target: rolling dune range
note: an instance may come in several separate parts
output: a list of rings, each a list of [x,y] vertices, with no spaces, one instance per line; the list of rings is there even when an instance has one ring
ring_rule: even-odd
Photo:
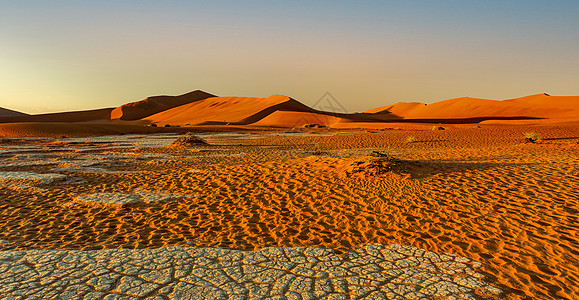
[[[579,120],[579,96],[551,96],[547,94],[540,94],[500,101],[464,97],[441,101],[430,104],[402,102],[369,110],[362,113],[349,113],[338,111],[325,111],[310,107],[288,96],[274,95],[266,98],[244,97],[219,97],[199,90],[177,96],[155,96],[113,108],[107,108],[84,111],[31,115],[27,115],[4,109],[0,114],[0,134],[7,135],[2,133],[2,123],[36,123],[40,129],[44,123],[68,123],[69,130],[81,136],[86,129],[77,123],[91,123],[121,125],[192,126],[240,125],[260,127],[291,128],[301,127],[307,124],[333,128],[393,128],[400,125],[394,123],[412,124],[416,123],[439,124],[509,123],[514,124],[528,123],[532,124],[575,121]],[[98,134],[92,127],[87,135]],[[101,134],[111,134],[104,129]]]

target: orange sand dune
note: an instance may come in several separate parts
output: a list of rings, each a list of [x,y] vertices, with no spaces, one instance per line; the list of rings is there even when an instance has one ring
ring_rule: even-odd
[[[426,104],[417,102],[409,102],[411,103],[403,102],[398,102],[398,103],[386,106],[376,108],[366,111],[366,113],[372,113],[379,114],[390,113],[398,116],[402,116],[407,114],[407,112],[418,108],[419,107],[426,106]]]
[[[579,96],[552,96],[545,94],[539,94],[535,95],[501,101],[465,97],[446,100],[427,105],[419,103],[405,103],[401,102],[394,105],[373,109],[366,112],[379,114],[390,113],[408,119],[457,119],[480,118],[495,118],[499,119],[518,118],[540,118],[555,119],[562,118],[579,117]]]
[[[0,118],[0,123],[19,122],[81,122],[103,120],[107,120],[110,118],[110,114],[113,109],[111,108],[102,108],[104,109],[99,109],[82,111],[78,111],[55,113],[42,114],[5,117]]]
[[[116,108],[112,111],[110,117],[111,119],[132,120],[138,120],[169,109],[186,104],[216,96],[200,90],[195,91],[178,96],[157,96],[149,97],[143,100],[126,104]]]
[[[151,123],[162,125],[246,125],[278,127],[298,127],[307,124],[316,124],[327,127],[338,128],[390,128],[396,123],[437,123],[452,124],[485,123],[534,124],[549,122],[562,122],[579,120],[579,96],[552,96],[545,94],[540,94],[500,101],[465,97],[446,100],[427,105],[415,102],[408,103],[402,102],[369,110],[363,113],[335,113],[322,111],[311,108],[287,96],[276,95],[265,98],[241,97],[217,97],[202,91],[198,90],[179,96],[157,96],[113,108],[35,115],[14,115],[13,111],[0,108],[0,123],[29,122],[84,122],[109,124],[111,120],[122,123],[130,121],[130,125],[145,125]],[[3,117],[2,113],[13,115]]]
[[[289,97],[281,95],[274,95],[267,98],[237,97],[215,97],[202,100],[171,109],[159,113],[143,119],[153,123],[162,124],[182,125],[186,124],[199,125],[226,124],[252,124],[275,112],[280,110],[287,111],[313,111],[312,109]]]
[[[1,108],[0,106],[0,118],[7,117],[11,117],[26,116],[27,114],[4,108]]]
[[[579,118],[579,96],[550,96],[546,94],[541,94],[501,101],[465,97],[447,100],[428,105],[421,103],[400,103],[369,110],[364,113],[340,114],[315,110],[289,97],[278,95],[267,98],[232,97],[217,97],[205,99],[161,112],[144,119],[151,123],[182,125],[186,124],[199,125],[234,124],[279,127],[298,127],[307,124],[317,124],[328,127],[339,128],[381,128],[392,122],[447,123],[477,123],[489,120],[508,121],[512,120],[563,119],[570,120]]]
[[[343,120],[343,118],[336,117],[334,116],[316,113],[303,112],[289,111],[277,111],[251,125],[263,126],[282,127],[302,127],[307,124],[317,124],[326,127],[334,127],[333,125]]]
[[[336,113],[321,111],[311,108],[289,97],[281,95],[274,95],[267,98],[237,97],[218,97],[210,98],[167,110],[144,119],[150,122],[158,124],[187,125],[202,125],[231,124],[280,127],[298,127],[308,124],[316,124],[327,127],[332,127],[338,123],[391,121],[400,118],[386,113],[377,114],[367,113]]]

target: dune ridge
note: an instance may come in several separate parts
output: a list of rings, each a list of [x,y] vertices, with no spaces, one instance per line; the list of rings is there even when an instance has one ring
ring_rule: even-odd
[[[200,90],[196,90],[185,94],[177,96],[152,96],[140,101],[129,103],[118,107],[112,110],[110,116],[111,119],[131,120],[137,120],[145,118],[154,114],[186,104],[216,96],[214,95]]]
[[[160,112],[145,119],[150,122],[183,125],[200,125],[237,124],[276,127],[299,127],[309,124],[317,124],[325,127],[346,128],[373,128],[380,124],[397,122],[436,123],[454,123],[463,124],[490,121],[504,121],[552,119],[571,121],[579,118],[579,96],[551,96],[547,94],[539,94],[506,100],[493,100],[465,97],[451,99],[429,104],[414,102],[402,102],[369,110],[363,113],[336,113],[318,110],[307,106],[288,96],[276,95],[266,98],[234,97],[220,97],[208,98]]]
[[[53,113],[30,115],[25,115],[4,117],[0,117],[0,123],[27,122],[84,122],[106,120],[110,119],[110,114],[113,108],[103,108],[99,109],[80,111],[63,112],[57,113]]]
[[[269,127],[301,127],[307,124],[314,124],[326,127],[332,127],[341,123],[364,122],[381,122],[385,120],[395,120],[399,118],[385,114],[353,113],[338,113],[319,110],[310,107],[290,97],[282,95],[274,95],[267,98],[243,97],[213,97],[164,111],[143,119],[146,121],[158,124],[191,125],[225,125],[229,124],[240,125],[251,125]]]
[[[66,136],[67,124],[75,135],[80,136],[122,133],[126,128],[131,132],[149,132],[149,129],[137,130],[128,127],[145,125],[198,127],[215,128],[223,126],[219,131],[235,130],[232,126],[248,126],[261,129],[276,128],[323,127],[337,129],[390,129],[422,126],[424,130],[431,124],[509,124],[513,125],[559,123],[579,121],[579,96],[551,96],[547,94],[540,94],[505,100],[492,100],[466,97],[450,99],[430,104],[414,102],[402,102],[372,109],[362,113],[338,113],[320,110],[308,106],[288,96],[274,95],[266,98],[248,97],[218,97],[200,90],[177,96],[156,96],[112,108],[33,115],[24,115],[8,117],[0,117],[0,123],[11,123],[0,126],[0,136],[31,136],[38,135],[45,136],[60,133]],[[108,125],[110,128],[95,130],[90,124]]]
[[[24,116],[29,115],[24,113],[8,109],[0,107],[0,118],[7,117],[11,117]]]
[[[314,110],[287,96],[279,95],[274,95],[267,98],[243,97],[214,97],[205,99],[161,112],[144,119],[154,123],[167,123],[179,125],[189,124],[196,125],[234,124],[241,125],[252,124],[277,111],[293,111],[306,112]]]
[[[413,102],[411,103],[401,102],[391,105],[368,110],[367,113],[374,113],[379,114],[390,113],[405,119],[440,119],[461,118],[465,119],[472,118],[494,118],[498,119],[505,118],[544,118],[549,119],[575,117],[579,117],[579,96],[551,96],[547,94],[537,94],[528,96],[500,101],[467,97],[456,98],[428,104]]]

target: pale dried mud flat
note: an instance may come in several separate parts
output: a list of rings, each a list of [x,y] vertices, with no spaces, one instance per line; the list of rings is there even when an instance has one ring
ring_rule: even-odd
[[[249,251],[272,247],[309,247],[313,249],[332,249],[337,261],[347,263],[346,258],[370,245],[406,245],[438,254],[450,253],[482,264],[475,271],[484,275],[483,281],[503,291],[501,298],[573,299],[579,297],[579,199],[579,126],[575,124],[557,125],[512,125],[456,126],[441,130],[393,130],[366,132],[353,131],[331,132],[314,130],[303,134],[203,134],[210,145],[187,149],[165,148],[177,135],[161,135],[74,139],[4,139],[0,145],[0,246],[2,262],[22,263],[29,269],[35,260],[21,260],[33,250],[85,250],[71,256],[101,249],[151,249],[174,246],[163,251],[191,256],[204,249],[231,249]],[[392,172],[375,175],[375,157],[369,156],[374,150],[400,159]],[[523,142],[523,132],[537,131],[544,139],[541,143],[528,144]],[[162,294],[160,287],[143,294],[115,291],[114,295],[167,296],[175,290]],[[372,297],[370,293],[334,293],[352,298]],[[407,293],[388,295],[381,291],[383,298],[413,297]],[[113,195],[124,195],[125,203],[111,203]],[[469,297],[490,296],[474,289]],[[107,201],[84,201],[105,194]],[[31,173],[67,175],[61,176],[32,176]],[[302,297],[330,297],[326,295],[298,295]],[[407,136],[415,136],[416,142],[406,142]],[[115,279],[112,291],[123,283]],[[97,291],[94,286],[80,296]],[[161,285],[152,281],[140,280],[146,283]],[[61,259],[65,254],[54,252]]]

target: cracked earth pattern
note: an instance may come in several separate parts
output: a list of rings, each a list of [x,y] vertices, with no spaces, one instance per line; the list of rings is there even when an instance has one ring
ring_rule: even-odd
[[[453,255],[441,255],[409,246],[393,245],[385,246],[374,243],[342,257],[338,256],[330,249],[308,247],[286,248],[267,248],[256,251],[244,251],[213,248],[175,247],[133,250],[126,249],[85,251],[73,250],[66,251],[50,250],[0,251],[0,298],[5,299],[181,299],[416,299],[424,298],[453,299],[475,299],[475,295],[482,296],[498,295],[501,291],[483,282],[482,275],[473,271],[481,264]]]

